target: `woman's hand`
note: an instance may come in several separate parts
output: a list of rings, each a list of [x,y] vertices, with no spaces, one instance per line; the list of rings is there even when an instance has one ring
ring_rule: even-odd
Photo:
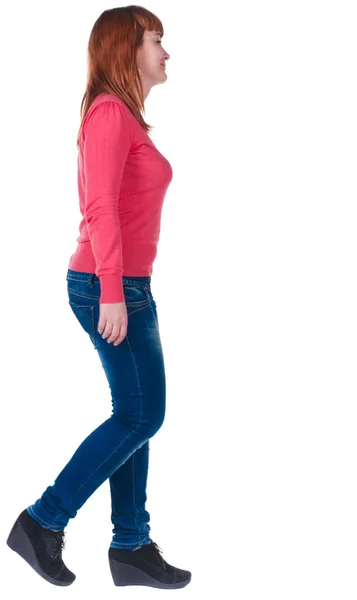
[[[100,310],[98,328],[98,332],[102,335],[103,339],[107,339],[108,343],[114,342],[114,346],[118,345],[122,342],[126,335],[128,321],[127,310],[125,301],[117,303],[109,303],[99,304]]]

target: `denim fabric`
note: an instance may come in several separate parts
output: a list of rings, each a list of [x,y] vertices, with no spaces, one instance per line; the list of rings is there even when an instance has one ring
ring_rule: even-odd
[[[117,346],[107,342],[98,331],[100,288],[100,281],[96,274],[67,270],[67,288],[70,308],[98,354],[110,387],[112,406],[112,415],[86,437],[54,481],[36,502],[27,508],[30,515],[43,526],[55,530],[62,530],[96,489],[108,478],[111,497],[112,547],[136,549],[150,542],[150,516],[145,507],[149,456],[149,440],[159,429],[164,421],[166,394],[165,369],[160,337],[156,305],[152,295],[150,277],[122,277],[128,317],[127,337]]]

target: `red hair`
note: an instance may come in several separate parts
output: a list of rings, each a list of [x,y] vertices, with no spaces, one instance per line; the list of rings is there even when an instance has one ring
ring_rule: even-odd
[[[145,122],[141,113],[145,111],[143,90],[136,62],[136,53],[142,42],[145,30],[158,31],[162,37],[164,32],[161,20],[148,10],[140,6],[132,5],[105,10],[94,23],[89,39],[87,53],[88,68],[86,89],[81,103],[80,112],[81,121],[77,139],[78,146],[84,118],[93,100],[101,93],[111,93],[122,99],[145,130],[150,133],[152,127]]]

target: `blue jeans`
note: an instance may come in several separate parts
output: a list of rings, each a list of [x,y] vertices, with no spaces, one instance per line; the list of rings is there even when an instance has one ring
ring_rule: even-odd
[[[100,281],[96,274],[67,270],[67,288],[70,307],[98,354],[110,387],[113,413],[83,441],[55,480],[53,485],[48,487],[37,501],[27,508],[30,515],[44,527],[54,530],[63,530],[94,491],[109,477],[111,500],[111,518],[113,526],[111,546],[117,548],[136,549],[150,542],[150,515],[145,509],[149,454],[149,440],[159,429],[164,421],[166,389],[164,361],[160,338],[156,306],[151,291],[151,277],[122,277],[128,317],[127,337],[117,346],[107,342],[98,332],[100,287]]]

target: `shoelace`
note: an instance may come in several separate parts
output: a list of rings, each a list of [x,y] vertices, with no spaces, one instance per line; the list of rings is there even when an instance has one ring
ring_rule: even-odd
[[[48,544],[48,549],[50,553],[52,560],[57,560],[55,559],[61,558],[62,551],[65,547],[65,531],[57,531],[59,532],[52,531],[50,536],[48,536],[46,540]]]
[[[152,541],[152,544],[156,551],[156,553],[164,569],[166,570],[166,563],[162,556],[161,557],[162,550],[156,543]]]

